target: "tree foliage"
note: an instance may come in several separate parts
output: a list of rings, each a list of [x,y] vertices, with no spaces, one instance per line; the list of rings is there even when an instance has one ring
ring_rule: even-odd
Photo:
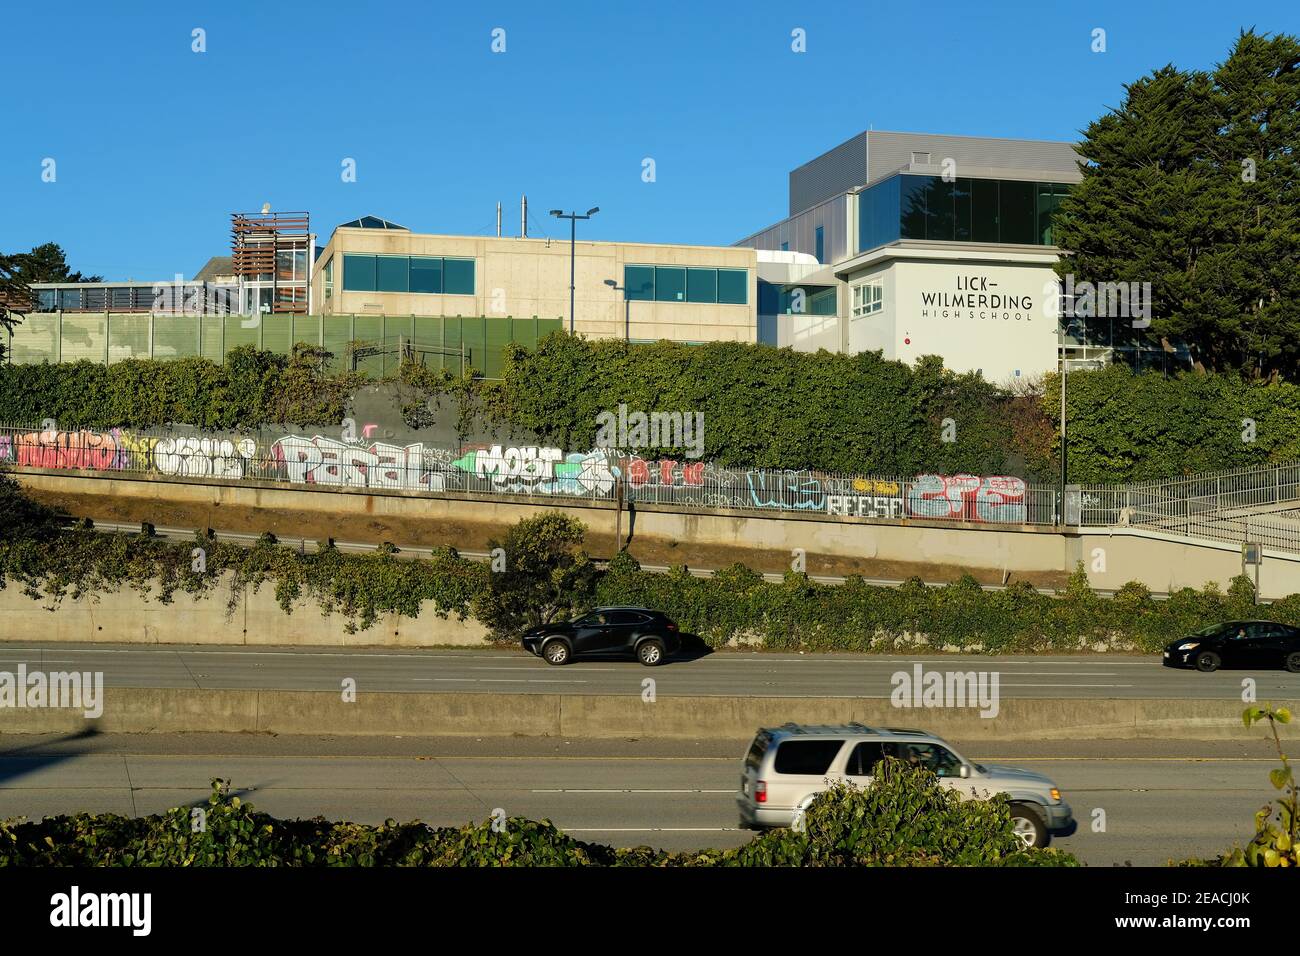
[[[1290,35],[1267,36],[1246,31],[1240,35],[1225,61],[1210,71],[1183,71],[1167,65],[1126,86],[1122,105],[1090,124],[1079,150],[1085,160],[1082,179],[1062,204],[1056,224],[1056,244],[1066,250],[1056,267],[1061,276],[1072,274],[1075,282],[1151,282],[1153,335],[1187,344],[1203,368],[1248,370],[1251,374],[1295,376],[1300,364],[1300,42]],[[1117,322],[1115,327],[1125,335],[1139,334]]]

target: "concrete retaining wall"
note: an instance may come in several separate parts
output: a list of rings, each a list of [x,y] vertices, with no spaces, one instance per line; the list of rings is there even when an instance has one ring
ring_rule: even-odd
[[[854,721],[877,726],[916,725],[954,740],[987,741],[1078,739],[1257,739],[1263,731],[1245,731],[1239,718],[1244,705],[1236,701],[1143,699],[1131,700],[1004,699],[997,719],[981,719],[976,711],[930,710],[915,715],[895,709],[887,699],[707,697],[665,697],[648,704],[638,696],[576,696],[541,694],[406,693],[360,693],[355,703],[344,703],[339,692],[149,688],[106,688],[103,717],[89,722],[78,710],[18,709],[0,711],[0,730],[11,734],[72,733],[91,727],[102,733],[259,732],[286,734],[397,735],[511,735],[589,738],[749,738],[759,726],[774,726],[790,721],[833,724]],[[1300,736],[1295,724],[1280,729],[1289,739]],[[1300,700],[1278,703],[1300,712]]]
[[[178,591],[170,604],[162,604],[155,589],[145,596],[126,587],[116,592],[64,599],[51,611],[49,602],[33,600],[12,583],[0,592],[0,640],[80,641],[84,642],[249,645],[358,646],[374,645],[409,646],[478,646],[486,643],[486,628],[475,619],[439,618],[431,601],[424,603],[416,619],[385,613],[369,629],[349,635],[343,615],[323,615],[314,600],[299,600],[286,615],[276,600],[273,585],[264,585],[255,593],[246,588],[232,610],[228,608],[230,572],[209,595],[198,599]]]

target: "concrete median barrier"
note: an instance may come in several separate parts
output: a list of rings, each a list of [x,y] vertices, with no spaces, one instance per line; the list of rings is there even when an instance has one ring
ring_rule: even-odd
[[[887,699],[847,698],[661,697],[649,704],[637,696],[592,695],[360,692],[355,702],[345,702],[337,691],[251,690],[107,687],[102,717],[88,721],[80,711],[50,708],[0,709],[0,734],[74,733],[88,729],[104,733],[234,732],[246,733],[419,736],[512,735],[581,738],[746,738],[757,728],[793,721],[806,724],[834,724],[855,721],[876,727],[917,727],[963,741],[1103,739],[1244,739],[1243,704],[1229,700],[1136,699],[1004,699],[997,718],[982,719],[977,711],[939,708],[916,711],[895,709]],[[1281,728],[1285,737],[1300,737],[1295,724]],[[1300,701],[1274,701],[1272,705],[1300,709]]]

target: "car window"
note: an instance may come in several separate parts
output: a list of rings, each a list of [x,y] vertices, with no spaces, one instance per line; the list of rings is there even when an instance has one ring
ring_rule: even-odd
[[[941,777],[959,776],[961,763],[952,752],[941,746],[928,743],[896,743],[898,757],[913,766],[921,766],[931,770]]]
[[[1252,636],[1253,626],[1249,627],[1242,625],[1235,628],[1229,636],[1229,640],[1247,640]]]
[[[622,611],[612,611],[606,613],[607,623],[614,625],[626,625],[642,623],[645,620],[643,616],[634,612]]]
[[[604,622],[604,616],[598,613],[592,612],[577,619],[573,622],[576,626],[583,627],[589,627],[596,626]]]
[[[821,776],[825,774],[842,747],[844,741],[836,740],[786,740],[779,744],[775,758],[775,770],[776,774]]]
[[[872,776],[875,767],[885,756],[882,744],[878,742],[864,742],[856,745],[849,757],[846,767],[846,774],[850,776]]]
[[[770,742],[770,736],[765,733],[759,733],[753,741],[745,758],[745,766],[757,770],[761,765],[763,756],[766,752]]]
[[[1211,637],[1226,633],[1233,627],[1230,623],[1220,623],[1211,625],[1194,632],[1193,636],[1202,637]]]

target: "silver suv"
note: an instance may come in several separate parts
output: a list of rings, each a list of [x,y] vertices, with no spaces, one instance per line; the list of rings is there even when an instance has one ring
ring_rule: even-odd
[[[1076,829],[1071,810],[1052,781],[1044,775],[1007,766],[985,766],[968,761],[943,739],[924,731],[894,728],[873,728],[857,723],[835,726],[805,726],[789,723],[781,727],[760,729],[746,753],[737,801],[742,829],[798,825],[813,797],[838,782],[862,787],[870,783],[875,765],[889,756],[932,769],[946,786],[957,791],[965,798],[986,799],[1001,792],[1009,798],[1016,835],[1028,846],[1045,847],[1053,835],[1067,836]]]

